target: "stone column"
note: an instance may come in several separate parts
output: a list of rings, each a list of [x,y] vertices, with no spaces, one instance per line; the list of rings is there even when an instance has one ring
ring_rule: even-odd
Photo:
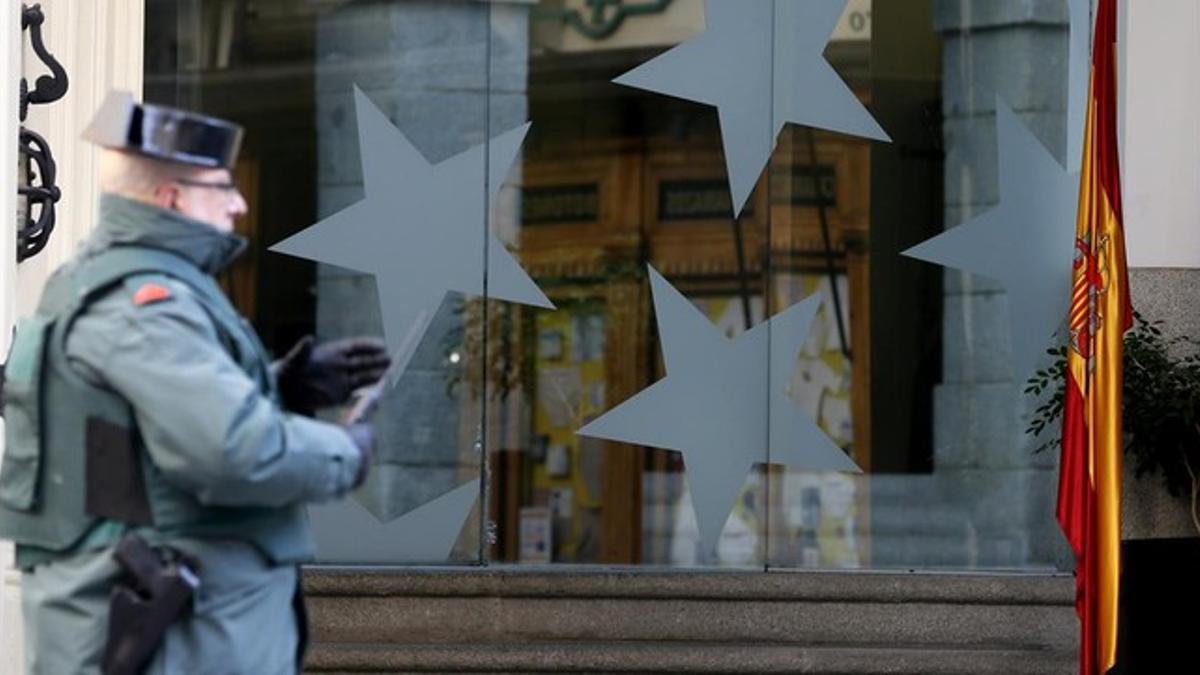
[[[4,354],[15,318],[31,313],[49,274],[74,253],[76,246],[93,228],[98,199],[98,149],[80,139],[80,133],[110,89],[123,89],[140,98],[142,88],[143,0],[114,0],[94,3],[69,0],[39,0],[46,18],[42,32],[47,47],[67,71],[70,86],[64,98],[44,106],[31,106],[25,125],[44,136],[52,150],[59,170],[56,182],[64,192],[58,205],[56,227],[47,247],[38,256],[16,265],[13,230],[6,228],[0,253],[3,284],[0,306]],[[31,85],[46,69],[27,47],[20,28],[20,3],[8,3],[0,19],[0,33],[6,47],[0,50],[0,72],[6,73],[3,110],[7,111],[0,127],[0,184],[15,186],[17,82],[22,73]],[[0,541],[0,673],[23,673],[19,575],[12,567],[12,546]],[[0,212],[16,214],[15,191],[9,190],[0,199]]]
[[[0,121],[0,183],[11,186],[17,182],[18,89],[16,85],[21,75],[21,28],[20,7],[11,3],[4,12],[0,12],[0,43],[7,46],[0,51],[0,72],[5,73],[3,102],[0,107],[4,114]],[[13,546],[10,542],[0,541],[0,672],[20,672],[23,667],[19,585],[19,575],[13,568]],[[3,287],[0,297],[0,339],[4,353],[8,352],[12,326],[16,318],[16,307],[18,296],[15,236],[7,235],[0,239],[0,283]],[[0,193],[0,212],[8,214],[6,222],[12,226],[18,211],[16,190],[8,189]],[[3,436],[0,436],[0,460],[3,456]],[[4,420],[0,417],[0,431]]]
[[[953,518],[955,529],[939,562],[955,565],[999,567],[1063,564],[1065,558],[1054,518],[1057,451],[1031,455],[1031,441],[1024,433],[1029,402],[1022,395],[1024,375],[1014,377],[1011,364],[1007,300],[1002,288],[992,280],[948,270],[945,277],[943,331],[943,380],[934,393],[934,465],[936,494],[955,514],[965,514],[965,520]],[[943,97],[945,158],[945,226],[954,226],[994,206],[998,200],[995,104],[997,95],[1012,108],[1059,161],[1065,160],[1069,32],[1066,0],[936,0],[934,25],[943,35]]]

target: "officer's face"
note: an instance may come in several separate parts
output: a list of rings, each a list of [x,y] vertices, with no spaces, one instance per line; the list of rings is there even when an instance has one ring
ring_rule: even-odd
[[[207,169],[193,174],[184,179],[179,179],[173,182],[169,207],[183,215],[206,223],[223,232],[231,232],[234,228],[234,220],[247,212],[246,202],[232,181],[232,177],[229,171],[224,169]]]

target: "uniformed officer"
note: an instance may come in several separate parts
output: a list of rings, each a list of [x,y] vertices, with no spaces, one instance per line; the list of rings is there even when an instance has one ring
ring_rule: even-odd
[[[296,671],[304,627],[296,567],[315,553],[303,505],[338,498],[364,481],[374,436],[368,423],[333,425],[295,413],[344,403],[354,389],[375,382],[385,371],[388,359],[379,339],[349,339],[314,347],[308,339],[272,365],[250,325],[237,314],[212,278],[242,251],[246,242],[232,232],[234,220],[248,208],[231,179],[242,130],[227,122],[166,107],[134,103],[129,95],[113,94],[106,101],[84,137],[102,146],[100,221],[78,255],[49,279],[35,316],[19,322],[7,365],[4,390],[7,446],[0,472],[0,538],[15,540],[22,580],[27,658],[31,674],[99,673],[110,633],[129,628],[108,620],[116,587],[138,608],[155,600],[113,553],[120,542],[145,541],[153,548],[153,569],[172,569],[198,584],[184,610],[170,622],[152,647],[146,673],[270,674]]]

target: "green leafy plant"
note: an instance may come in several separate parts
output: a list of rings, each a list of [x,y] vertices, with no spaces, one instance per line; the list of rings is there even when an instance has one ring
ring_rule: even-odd
[[[1133,459],[1136,477],[1159,474],[1168,493],[1176,497],[1190,496],[1192,523],[1200,533],[1200,515],[1196,512],[1200,495],[1200,343],[1186,336],[1166,338],[1161,329],[1161,321],[1150,322],[1135,312],[1135,325],[1124,337],[1123,430],[1124,453]],[[1048,428],[1060,427],[1065,392],[1066,347],[1047,350],[1056,359],[1053,365],[1036,373],[1028,381],[1024,393],[1037,397],[1040,402],[1025,432],[1039,439]],[[1061,447],[1061,437],[1056,437],[1037,446],[1035,453]]]

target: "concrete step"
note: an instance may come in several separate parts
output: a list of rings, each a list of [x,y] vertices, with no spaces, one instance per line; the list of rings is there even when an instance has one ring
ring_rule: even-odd
[[[308,667],[312,672],[601,670],[615,672],[639,670],[865,673],[1025,673],[1070,672],[1073,668],[1076,640],[1072,578],[1063,576],[1006,575],[684,571],[566,567],[378,570],[313,568],[304,572],[314,639]]]
[[[819,673],[823,675],[899,674],[928,675],[979,673],[1002,675],[1066,675],[1078,672],[1074,654],[1057,652],[1034,653],[1020,650],[971,650],[947,648],[890,648],[850,646],[812,646],[741,643],[671,643],[607,642],[603,643],[546,643],[486,645],[451,645],[429,644],[332,646],[318,644],[311,653],[308,663],[309,672],[336,673],[383,673],[432,671],[529,673],[562,672],[801,673]]]

